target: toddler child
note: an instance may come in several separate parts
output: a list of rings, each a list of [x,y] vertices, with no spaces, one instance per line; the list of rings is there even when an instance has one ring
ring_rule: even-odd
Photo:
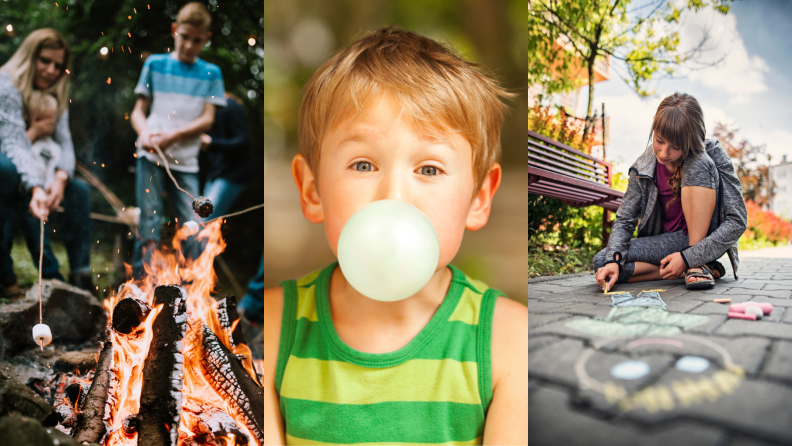
[[[32,142],[31,147],[34,157],[35,168],[38,176],[44,180],[44,188],[48,189],[55,179],[56,167],[61,157],[61,146],[55,142],[49,134],[45,136],[40,136]],[[58,107],[57,100],[52,95],[44,93],[39,90],[33,90],[28,104],[27,117],[27,123],[28,129],[31,124],[37,120],[44,119],[57,119],[57,111]]]

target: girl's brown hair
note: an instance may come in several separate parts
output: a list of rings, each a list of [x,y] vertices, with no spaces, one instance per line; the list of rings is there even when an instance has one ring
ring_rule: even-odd
[[[69,93],[69,77],[67,72],[70,66],[71,51],[67,41],[61,33],[51,28],[43,28],[35,31],[28,35],[12,57],[0,68],[0,72],[10,77],[14,85],[20,92],[25,110],[24,116],[27,121],[27,111],[35,85],[36,61],[42,49],[64,50],[63,70],[50,87],[42,92],[53,95],[58,101],[58,116],[62,116],[68,108]]]
[[[656,134],[666,141],[674,148],[682,151],[680,162],[675,172],[668,180],[674,194],[674,201],[681,196],[681,179],[684,160],[690,155],[698,157],[705,153],[705,147],[704,143],[706,132],[702,110],[697,100],[692,96],[685,93],[676,92],[662,100],[655,114],[649,139],[652,144],[652,134]]]
[[[514,94],[505,90],[477,64],[468,62],[434,40],[390,26],[378,30],[355,42],[328,60],[309,80],[299,113],[299,139],[301,151],[318,182],[321,143],[327,133],[345,118],[361,114],[370,100],[386,95],[393,97],[411,119],[423,137],[431,136],[434,131],[458,133],[465,137],[472,147],[473,176],[476,184],[474,194],[479,190],[490,168],[497,160],[500,150],[500,129],[506,107],[500,98],[512,98]]]

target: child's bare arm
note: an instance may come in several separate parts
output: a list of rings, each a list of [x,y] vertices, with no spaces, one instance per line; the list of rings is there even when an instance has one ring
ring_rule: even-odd
[[[197,118],[184,127],[175,132],[178,136],[177,140],[179,140],[197,136],[210,130],[214,122],[215,108],[215,104],[206,103],[202,114]]]
[[[483,445],[528,445],[528,309],[524,305],[499,296],[496,304],[493,324],[492,345],[493,368],[499,370],[491,404],[486,418]]]
[[[148,110],[150,102],[150,98],[140,95],[139,95],[134,107],[131,118],[133,127],[138,135],[141,135],[147,133],[146,114]]]
[[[282,314],[283,310],[283,288],[273,288],[264,291],[264,378],[263,382],[264,388],[264,445],[285,445],[285,436],[282,418],[279,406],[279,401],[275,386],[275,376],[277,363]]]

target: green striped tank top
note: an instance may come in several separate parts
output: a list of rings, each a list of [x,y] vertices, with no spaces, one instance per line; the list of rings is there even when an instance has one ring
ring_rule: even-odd
[[[458,269],[448,265],[454,274],[447,295],[430,321],[414,339],[397,351],[380,354],[361,352],[346,345],[337,334],[330,313],[328,293],[332,273],[337,262],[297,280],[284,281],[284,308],[276,374],[276,386],[285,427],[287,444],[317,445],[334,444],[360,444],[373,445],[392,444],[473,445],[482,444],[485,419],[493,394],[491,370],[491,334],[493,312],[497,296],[504,294],[468,277]]]

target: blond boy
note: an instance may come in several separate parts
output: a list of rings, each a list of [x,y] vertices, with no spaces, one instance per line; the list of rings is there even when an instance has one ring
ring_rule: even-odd
[[[161,159],[153,148],[156,143],[164,152],[171,170],[178,184],[194,196],[198,196],[198,157],[200,146],[200,134],[209,130],[213,122],[215,106],[225,106],[223,78],[220,67],[197,58],[203,48],[211,37],[211,16],[204,5],[193,1],[181,8],[171,28],[174,39],[173,51],[167,54],[150,55],[146,60],[135,92],[138,96],[132,116],[132,125],[138,134],[137,147],[136,186],[137,203],[141,211],[139,228],[133,256],[133,266],[136,277],[143,274],[144,255],[143,248],[150,253],[150,247],[159,241],[162,212],[162,192],[166,190],[171,210],[171,216],[178,218],[180,223],[197,220],[193,212],[190,198],[178,190],[167,175]],[[186,248],[193,256],[197,255],[197,245],[191,241]],[[151,113],[145,116],[151,104]]]
[[[437,443],[482,444],[527,444],[527,308],[449,265],[457,252],[465,229],[477,230],[486,225],[493,197],[501,181],[501,168],[496,162],[500,148],[499,136],[504,107],[499,98],[511,96],[480,71],[430,39],[389,27],[378,31],[350,45],[320,68],[309,82],[300,112],[300,154],[294,158],[292,169],[304,215],[311,222],[324,223],[328,241],[334,254],[343,224],[361,207],[376,200],[395,199],[413,204],[431,220],[440,241],[440,258],[434,275],[422,290],[401,302],[379,302],[363,296],[350,286],[337,264],[264,292],[264,444]]]

